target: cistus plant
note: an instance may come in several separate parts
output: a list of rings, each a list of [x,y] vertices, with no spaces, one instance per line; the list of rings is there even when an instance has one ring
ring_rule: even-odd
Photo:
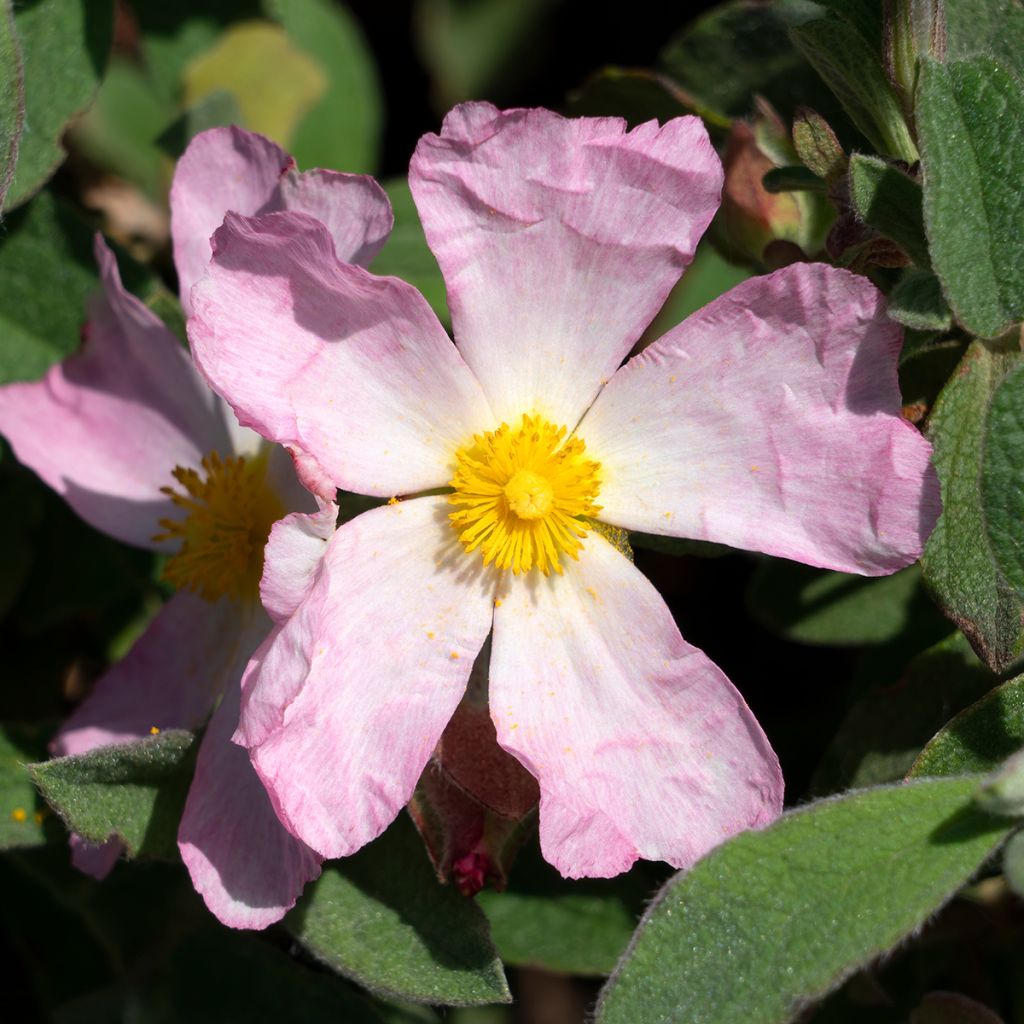
[[[1022,936],[1024,780],[1024,391],[1020,335],[1024,309],[1024,9],[1017,0],[730,0],[677,16],[662,9],[416,0],[407,23],[358,0],[183,3],[0,0],[0,604],[3,665],[0,716],[0,946],[17,980],[6,1001],[18,1021],[217,1020],[598,1024],[1013,1021],[1024,1017],[1015,953]]]

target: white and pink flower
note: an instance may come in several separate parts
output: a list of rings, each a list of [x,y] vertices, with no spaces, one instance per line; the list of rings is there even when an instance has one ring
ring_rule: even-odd
[[[282,828],[245,752],[228,741],[237,724],[241,674],[253,651],[272,626],[257,597],[265,542],[275,519],[302,510],[302,529],[333,529],[335,508],[317,512],[317,502],[298,483],[289,454],[239,425],[229,407],[204,385],[183,347],[150,310],[122,287],[113,255],[99,237],[95,247],[104,289],[91,303],[85,348],[50,370],[42,381],[0,387],[0,428],[17,455],[95,528],[129,544],[169,553],[166,576],[179,588],[123,660],[113,666],[63,725],[52,747],[57,755],[78,754],[106,744],[132,741],[169,728],[197,729],[209,720],[179,832],[179,848],[197,889],[213,912],[228,926],[259,928],[279,919],[320,869],[321,857]],[[371,178],[320,171],[299,174],[287,154],[262,137],[234,128],[212,130],[197,137],[179,162],[172,191],[172,231],[183,300],[210,258],[209,236],[230,210],[250,214],[296,208],[321,219],[341,258],[369,261],[385,239],[392,223],[389,202]],[[116,841],[97,847],[74,841],[75,863],[96,874],[108,871],[121,848]]]
[[[395,500],[338,528],[320,562],[306,557],[299,516],[276,530],[266,559],[265,594],[295,577],[294,595],[246,672],[238,733],[288,830],[323,857],[348,855],[381,832],[404,805],[460,698],[480,647],[492,635],[489,700],[499,742],[539,780],[542,852],[564,875],[613,875],[643,856],[688,866],[725,837],[772,821],[782,806],[778,761],[757,722],[722,671],[682,638],[663,599],[614,544],[614,528],[701,539],[868,575],[891,573],[916,559],[940,509],[927,443],[901,416],[896,367],[901,332],[885,317],[884,298],[866,279],[827,266],[798,265],[740,285],[622,364],[689,261],[718,204],[723,172],[700,120],[689,117],[627,130],[617,118],[566,120],[552,113],[467,104],[448,114],[441,133],[420,140],[409,178],[428,239],[446,280],[456,345],[413,287],[345,264],[325,226],[296,211],[225,218],[207,275],[193,290],[189,335],[199,369],[242,421],[267,439],[304,452],[306,479],[319,481],[326,499],[336,487]]]

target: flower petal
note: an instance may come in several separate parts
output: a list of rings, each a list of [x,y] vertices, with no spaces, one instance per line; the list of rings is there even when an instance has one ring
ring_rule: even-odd
[[[79,871],[97,880],[103,880],[110,874],[124,850],[124,845],[119,839],[110,839],[101,843],[91,842],[74,833],[69,836],[72,865]]]
[[[245,751],[229,740],[238,720],[240,688],[237,683],[228,687],[203,739],[194,776],[179,829],[179,850],[196,888],[213,914],[224,924],[236,928],[264,928],[281,919],[294,904],[306,883],[320,875],[321,858],[282,827]]]
[[[796,264],[769,276],[744,282],[685,321],[624,366],[610,381],[578,428],[590,455],[602,464],[601,519],[624,528],[718,542],[840,570],[871,575],[890,573],[916,560],[940,512],[937,478],[929,460],[930,444],[902,417],[896,367],[901,338],[899,328],[886,319],[884,298],[865,278],[822,265]]]
[[[193,289],[194,315],[188,326],[196,361],[212,386],[233,405],[241,421],[270,439],[308,454],[336,485],[365,494],[391,496],[444,486],[451,477],[453,452],[478,432],[493,426],[493,419],[479,386],[423,298],[412,287],[394,278],[379,278],[335,259],[330,234],[318,223],[303,214],[282,213],[249,220],[229,214],[215,238],[215,255],[205,279]]]
[[[113,255],[98,235],[94,246],[105,290],[91,302],[88,337],[83,350],[52,368],[41,381],[0,387],[0,432],[7,436],[18,458],[63,496],[82,518],[101,531],[132,544],[152,548],[160,517],[174,515],[174,506],[159,488],[174,483],[171,474],[176,465],[197,467],[204,453],[216,448],[225,453],[231,451],[220,402],[197,375],[184,349],[150,310],[123,289]]]
[[[148,737],[153,727],[163,730],[174,728],[194,729],[205,720],[229,679],[238,679],[255,643],[247,638],[246,624],[237,604],[227,600],[210,602],[189,591],[180,591],[169,600],[127,654],[100,678],[90,694],[63,724],[51,747],[56,756],[83,753],[93,748]],[[269,625],[260,612],[264,632]]]
[[[722,182],[722,168],[699,117],[676,118],[660,128],[653,120],[628,132],[621,118],[566,119],[546,110],[499,111],[485,102],[457,106],[444,120],[441,134],[422,137],[410,166],[410,184],[432,249],[444,274],[457,344],[480,381],[499,420],[515,422],[523,412],[537,412],[560,424],[575,425],[605,379],[609,378],[656,313],[689,261],[717,206]]]
[[[211,256],[210,239],[229,210],[247,216],[289,209],[305,212],[324,223],[333,236],[339,258],[367,266],[389,235],[394,220],[387,196],[371,177],[321,170],[299,174],[291,156],[268,139],[235,126],[214,128],[195,136],[177,164],[170,197],[175,262],[179,276],[181,300],[187,315],[191,310],[190,294],[192,286],[202,277]]]
[[[499,742],[536,776],[541,787],[540,834],[543,855],[567,877],[614,875],[627,869],[638,857],[663,860],[685,868],[731,834],[770,823],[782,808],[782,779],[777,760],[756,720],[727,678],[703,653],[684,642],[665,603],[645,577],[601,537],[591,533],[578,562],[568,564],[562,577],[515,577],[495,612],[489,698]]]
[[[426,497],[368,511],[340,528],[330,542],[311,592],[271,643],[263,645],[247,671],[237,741],[246,745],[285,827],[327,858],[350,854],[382,832],[409,799],[419,777],[463,693],[474,660],[490,629],[495,576],[478,559],[467,559],[446,519],[449,506],[444,497]]]
[[[308,596],[316,580],[321,560],[335,531],[338,509],[335,504],[329,504],[313,514],[295,513],[288,515],[273,525],[264,553],[264,571],[260,584],[260,595],[264,608],[275,622],[280,623],[288,619]]]

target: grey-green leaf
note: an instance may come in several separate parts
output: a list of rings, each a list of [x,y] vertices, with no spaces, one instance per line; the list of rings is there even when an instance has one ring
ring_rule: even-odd
[[[1024,363],[1008,373],[998,386],[992,399],[988,418],[982,470],[981,489],[988,540],[998,569],[1019,597],[1024,598]]]
[[[991,813],[1020,818],[1024,816],[1024,750],[1019,750],[1005,761],[989,778],[981,788],[976,798],[979,805]]]
[[[169,730],[156,736],[123,745],[102,747],[83,754],[53,759],[29,766],[29,773],[48,803],[61,816],[69,830],[94,843],[116,838],[123,842],[130,856],[148,856],[174,860],[176,856],[176,834],[194,766],[194,735],[180,730]]]
[[[24,78],[21,52],[15,30],[12,9],[10,0],[0,0],[0,209],[3,209],[5,197],[14,176],[24,118]]]
[[[813,19],[791,29],[792,38],[842,104],[852,121],[879,153],[913,163],[918,157],[917,149],[905,121],[900,102],[886,75],[881,59],[881,39],[877,51],[854,25],[838,16],[830,14],[825,17]]]
[[[961,633],[956,632],[914,658],[899,679],[872,690],[851,707],[829,745],[812,781],[813,793],[824,794],[844,789],[898,781],[906,775],[924,746],[951,717],[983,696],[998,683],[998,679],[982,665]]]
[[[0,350],[0,383],[37,379],[54,363],[78,348],[79,330],[85,318],[85,299],[98,283],[91,247],[91,233],[69,205],[45,191],[24,207],[7,216],[0,240],[0,273],[5,295],[0,311],[0,332],[4,338]]]
[[[867,790],[790,812],[768,829],[736,836],[667,884],[648,912],[627,955],[601,996],[597,1020],[602,1024],[736,1024],[785,1024],[806,1004],[833,989],[854,970],[882,954],[912,932],[965,883],[1007,835],[1010,823],[987,815],[972,804],[977,778],[957,778]]]
[[[907,626],[912,610],[928,602],[919,592],[920,572],[915,566],[886,577],[872,578],[824,570],[784,560],[770,560],[761,564],[752,576],[747,595],[748,604],[757,619],[768,628],[787,639],[801,643],[840,646],[882,643],[895,637]]]
[[[888,315],[903,326],[922,331],[945,331],[952,325],[951,313],[943,295],[940,283],[935,274],[928,270],[913,269],[909,271],[894,287],[889,296]]]
[[[849,172],[850,196],[855,212],[861,220],[898,244],[918,267],[928,268],[930,264],[923,223],[921,186],[904,173],[877,157],[856,154],[850,159]]]
[[[59,141],[69,122],[92,101],[105,69],[113,35],[113,0],[36,0],[32,3],[15,5],[15,28],[21,47],[24,70],[25,117],[14,178],[5,200],[5,209],[12,209],[37,192],[66,157]]]
[[[383,103],[374,62],[357,22],[345,5],[327,0],[263,0],[267,13],[282,25],[294,43],[316,60],[328,75],[329,85],[324,96],[302,121],[289,147],[300,168],[332,168],[353,173],[372,173],[376,170],[383,124]]]
[[[9,724],[0,725],[0,850],[40,845],[46,842],[45,818],[47,812],[41,806],[25,764],[46,756],[46,744],[52,729],[34,724]]]
[[[933,445],[933,460],[940,479],[943,508],[942,516],[928,541],[922,561],[925,581],[945,613],[962,629],[985,662],[996,672],[1008,667],[1024,650],[1023,605],[999,568],[990,547],[981,490],[984,449],[990,405],[1004,376],[1021,362],[1021,353],[1015,345],[974,341],[940,395],[930,417],[928,435]]]
[[[403,814],[381,838],[351,857],[327,865],[320,879],[311,885],[283,923],[299,942],[321,961],[377,994],[430,1004],[473,1005],[511,1001],[507,985],[481,909],[454,888],[438,882],[411,822]]]
[[[929,60],[923,61],[917,97],[916,114],[920,140],[924,195],[924,216],[934,268],[943,285],[945,295],[956,316],[974,335],[993,337],[1024,317],[1024,162],[1019,158],[1024,146],[1024,84],[989,57],[980,56],[944,64]]]
[[[562,879],[535,848],[524,850],[512,871],[508,888],[503,891],[483,890],[476,898],[490,922],[493,937],[504,962],[517,966],[531,966],[567,974],[609,975],[628,943],[652,888],[640,866],[615,879],[588,879],[571,881]]]
[[[967,773],[993,772],[1009,757],[1024,746],[1024,674],[1004,683],[958,714],[932,738],[913,764],[908,777],[914,778],[961,775]]]

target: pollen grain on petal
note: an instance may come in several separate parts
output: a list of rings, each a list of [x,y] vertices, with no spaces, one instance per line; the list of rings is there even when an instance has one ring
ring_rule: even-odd
[[[561,555],[576,559],[591,524],[587,519],[601,510],[594,500],[600,489],[600,464],[586,457],[584,440],[539,416],[524,415],[516,428],[503,423],[497,430],[473,437],[473,443],[456,452],[456,472],[450,483],[454,490],[448,500],[459,508],[448,516],[467,552],[480,549],[484,563],[518,575],[537,568],[545,575],[562,573]]]

